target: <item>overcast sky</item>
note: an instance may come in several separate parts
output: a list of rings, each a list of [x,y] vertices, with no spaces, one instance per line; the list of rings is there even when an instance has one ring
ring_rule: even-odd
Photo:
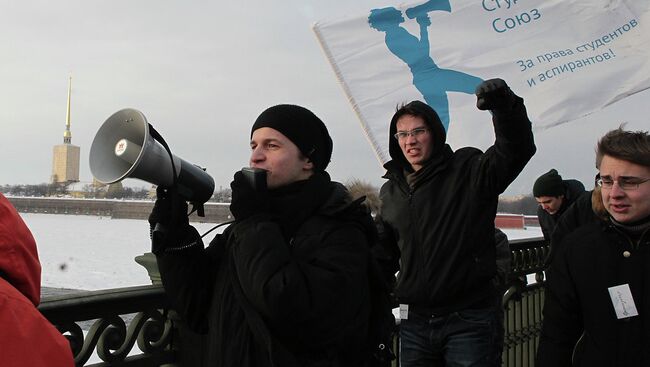
[[[53,146],[62,143],[65,126],[68,75],[72,75],[72,143],[81,147],[81,181],[91,182],[88,155],[94,135],[105,120],[116,111],[127,107],[139,109],[164,137],[175,154],[190,162],[203,166],[214,177],[217,187],[227,187],[234,172],[247,164],[249,156],[248,140],[252,123],[260,112],[271,105],[289,103],[306,106],[324,120],[334,141],[334,153],[328,170],[334,179],[343,182],[356,178],[381,186],[384,173],[311,29],[315,21],[367,15],[369,8],[397,5],[401,2],[382,0],[338,0],[322,1],[300,0],[234,2],[146,0],[106,0],[18,1],[0,0],[0,44],[2,48],[0,102],[0,155],[3,165],[0,171],[0,184],[35,184],[47,182],[51,176]],[[589,187],[594,174],[594,146],[599,135],[627,120],[627,128],[649,130],[650,94],[646,90],[583,119],[536,134],[537,154],[505,195],[528,194],[536,177],[554,166],[566,178],[579,178]],[[141,180],[127,180],[129,186],[149,186]]]

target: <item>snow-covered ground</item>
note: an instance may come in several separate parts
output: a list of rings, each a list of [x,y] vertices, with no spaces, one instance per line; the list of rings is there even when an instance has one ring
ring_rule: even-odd
[[[146,220],[118,219],[93,216],[21,213],[22,218],[27,224],[36,240],[42,268],[42,286],[49,287],[95,290],[151,284],[146,269],[135,262],[134,258],[150,251],[149,224]],[[214,226],[214,224],[192,223],[201,234]],[[210,239],[218,230],[207,235]]]
[[[107,217],[25,213],[20,214],[32,232],[37,243],[42,269],[42,286],[48,287],[94,290],[151,284],[145,268],[135,262],[134,258],[150,251],[149,224],[144,220],[120,219],[111,219]],[[510,240],[543,236],[538,226],[529,228],[514,230],[508,229],[504,230]],[[200,233],[206,233],[214,224],[192,223]],[[208,242],[222,227],[206,236]]]
[[[509,240],[525,239],[530,238],[539,238],[539,239],[543,238],[543,234],[540,227],[527,227],[523,229],[501,229],[507,236]]]

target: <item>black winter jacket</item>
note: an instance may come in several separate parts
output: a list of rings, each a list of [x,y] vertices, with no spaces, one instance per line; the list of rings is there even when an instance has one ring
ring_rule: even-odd
[[[381,187],[382,215],[385,231],[383,246],[392,257],[388,272],[399,271],[395,294],[401,303],[416,305],[434,313],[447,313],[486,303],[496,299],[492,280],[496,274],[494,226],[498,197],[517,176],[535,152],[532,130],[523,102],[520,98],[511,112],[493,114],[496,139],[495,144],[484,153],[475,148],[467,147],[453,153],[447,144],[417,174],[417,178],[409,185],[404,175],[403,156],[399,148],[391,147],[391,160],[385,165],[387,182]],[[391,125],[391,133],[395,132],[395,126]]]
[[[564,198],[560,208],[557,212],[551,215],[540,206],[537,210],[537,214],[540,226],[545,240],[549,241],[556,226],[559,220],[564,213],[581,195],[585,193],[585,187],[580,181],[571,179],[569,180],[563,180],[564,192]]]
[[[592,367],[633,367],[650,366],[650,266],[650,234],[647,230],[637,246],[617,228],[607,221],[587,223],[564,237],[549,271],[543,316],[543,326],[537,356],[537,367],[587,366]],[[618,320],[607,288],[624,284],[629,284],[639,316]],[[571,363],[573,348],[584,330],[583,337]]]
[[[593,191],[586,191],[580,195],[566,211],[562,215],[557,222],[551,236],[550,246],[550,251],[546,263],[547,268],[553,259],[558,250],[557,248],[565,236],[583,225],[593,222],[598,222],[607,218],[606,212],[602,213],[605,208],[594,208],[592,202],[592,196],[596,196],[596,200],[602,201],[600,191],[595,192]]]
[[[283,238],[278,224],[264,216],[257,215],[232,225],[214,239],[207,248],[195,246],[179,251],[169,251],[157,257],[164,286],[176,308],[192,329],[207,334],[206,365],[223,367],[272,366],[358,366],[366,339],[369,308],[367,267],[369,254],[367,233],[373,225],[372,218],[358,200],[351,203],[346,190],[341,184],[332,183],[330,197],[316,214],[306,220],[288,242]],[[262,330],[250,322],[234,287],[240,287],[246,302],[262,320]]]

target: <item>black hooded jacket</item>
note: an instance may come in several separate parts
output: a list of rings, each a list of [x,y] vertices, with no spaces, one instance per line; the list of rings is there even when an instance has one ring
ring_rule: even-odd
[[[585,193],[585,187],[580,181],[572,179],[562,181],[564,188],[564,198],[559,210],[555,214],[550,214],[540,206],[537,210],[537,214],[540,226],[545,240],[550,240],[553,232],[560,218],[564,213],[576,200],[580,196]]]
[[[337,183],[328,183],[327,191],[319,193],[324,203],[302,221],[288,239],[279,224],[269,216],[257,215],[232,225],[214,239],[207,248],[194,246],[178,251],[167,251],[157,257],[164,286],[179,313],[195,331],[208,334],[204,359],[207,366],[359,366],[367,336],[369,306],[367,269],[369,255],[368,234],[375,230],[371,216],[358,200],[352,201],[344,187]],[[247,308],[259,317],[260,323],[251,322]]]
[[[405,174],[411,170],[396,140],[391,137],[396,131],[396,121],[391,121],[389,149],[392,160],[385,164],[387,181],[381,188],[382,209],[381,214],[385,230],[382,243],[391,261],[385,263],[388,272],[399,271],[396,294],[400,302],[425,308],[429,312],[442,314],[482,305],[495,299],[495,290],[491,282],[496,273],[494,224],[498,197],[519,174],[536,150],[529,120],[521,97],[509,112],[495,111],[493,117],[496,139],[495,144],[484,153],[473,147],[462,148],[454,152],[445,143],[444,129],[440,134],[439,121],[427,121],[433,136],[433,147],[439,147],[428,161],[408,183]]]

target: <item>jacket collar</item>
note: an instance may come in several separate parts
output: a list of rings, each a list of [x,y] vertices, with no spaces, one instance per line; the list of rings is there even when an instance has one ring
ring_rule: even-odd
[[[396,181],[406,185],[408,185],[407,180],[407,175],[415,175],[409,179],[410,185],[414,188],[424,181],[439,174],[447,168],[453,156],[453,152],[448,144],[445,144],[438,152],[435,156],[425,163],[423,167],[419,171],[415,172],[412,170],[411,166],[400,161],[394,159],[386,163],[384,167],[387,171],[383,177],[387,179]]]

